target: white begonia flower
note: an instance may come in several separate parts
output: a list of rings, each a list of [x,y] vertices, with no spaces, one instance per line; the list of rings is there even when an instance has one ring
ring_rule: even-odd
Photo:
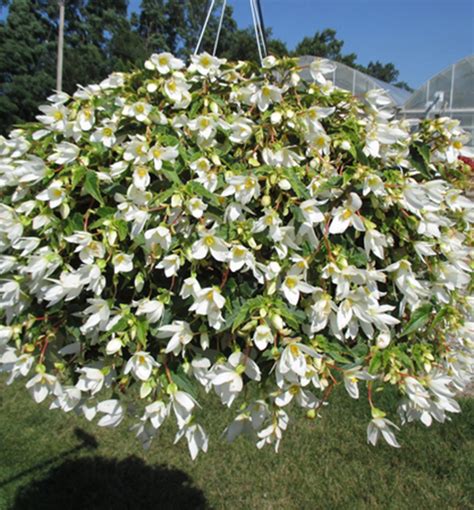
[[[180,256],[172,254],[165,257],[162,260],[157,266],[158,269],[163,269],[166,277],[170,278],[177,275],[181,265]]]
[[[49,208],[53,209],[60,206],[63,202],[66,197],[66,190],[62,187],[63,185],[62,181],[56,180],[52,181],[48,188],[36,196],[36,199],[42,201],[49,201]]]
[[[75,253],[79,253],[79,257],[82,262],[86,264],[92,264],[95,258],[102,259],[105,254],[105,249],[103,244],[99,241],[95,241],[90,233],[83,231],[79,232],[76,232],[72,235],[64,238],[67,242],[79,245],[75,248]]]
[[[156,245],[159,245],[162,249],[166,251],[170,248],[172,240],[171,233],[168,227],[160,226],[146,231],[144,235],[147,247],[152,250],[153,250]]]
[[[378,175],[374,174],[370,174],[365,178],[364,182],[363,193],[362,191],[363,196],[367,196],[370,193],[372,193],[376,196],[380,197],[386,195],[385,187],[382,179]]]
[[[114,273],[116,274],[121,273],[125,273],[129,272],[133,270],[133,255],[122,253],[116,253],[112,259],[112,263],[114,268]]]
[[[187,207],[192,216],[198,219],[200,219],[201,218],[208,207],[200,198],[195,197],[191,199],[187,202]]]
[[[326,84],[328,79],[324,76],[333,73],[336,69],[336,64],[328,59],[320,58],[315,58],[311,63],[309,68],[312,78],[318,83],[322,85]]]
[[[304,293],[308,294],[313,292],[317,289],[304,281],[302,275],[298,274],[288,274],[280,286],[280,290],[288,301],[292,305],[296,306],[300,298],[300,293]]]
[[[161,326],[158,330],[157,338],[170,338],[165,350],[166,354],[172,352],[176,356],[185,351],[185,346],[190,343],[193,339],[194,334],[193,333],[188,322],[184,321],[173,321],[173,323],[169,325]]]
[[[78,126],[81,131],[90,131],[93,127],[95,123],[95,113],[93,109],[89,108],[86,108],[79,111],[76,121],[76,125]]]
[[[214,259],[220,262],[224,262],[228,256],[228,245],[224,240],[215,235],[213,231],[203,231],[199,233],[200,239],[194,242],[191,248],[191,257],[195,260],[201,260],[207,257],[209,252]]]
[[[378,334],[378,335],[376,339],[376,345],[381,349],[387,348],[391,341],[391,335],[389,331],[383,331]]]
[[[279,409],[274,415],[272,422],[269,426],[258,432],[258,436],[259,440],[256,446],[260,449],[266,444],[270,444],[275,443],[275,452],[278,452],[280,442],[281,442],[283,431],[287,429],[289,418],[287,413],[283,409]]]
[[[386,236],[376,230],[376,229],[369,226],[365,232],[364,241],[364,247],[368,257],[372,251],[379,259],[384,260],[384,248],[388,247],[388,241]]]
[[[190,307],[190,311],[195,311],[197,315],[210,316],[221,313],[219,312],[225,305],[226,299],[222,295],[220,289],[216,287],[208,287],[202,289],[197,293],[194,304]]]
[[[150,300],[150,299],[145,298],[134,304],[138,305],[135,314],[138,316],[146,315],[145,316],[148,322],[152,324],[158,322],[161,318],[163,314],[164,310],[164,304],[157,299]]]
[[[180,108],[185,108],[191,101],[191,96],[189,92],[190,85],[187,83],[183,74],[179,72],[175,72],[170,79],[166,80],[164,86],[164,91],[166,95],[169,99],[175,103],[175,107]]]
[[[250,119],[237,117],[230,125],[231,133],[229,136],[229,140],[234,143],[241,144],[247,142],[252,135],[253,131],[254,123]]]
[[[87,320],[80,329],[83,334],[87,334],[94,330],[105,331],[110,319],[111,312],[107,301],[99,298],[93,298],[86,301],[91,305],[83,311],[84,316],[89,316]]]
[[[174,71],[182,69],[185,65],[183,61],[175,57],[171,53],[163,52],[158,54],[152,54],[150,58],[146,61],[144,65],[146,69],[151,70],[157,70],[161,74],[167,74]]]
[[[202,289],[198,281],[195,277],[189,277],[183,281],[183,284],[179,294],[184,300],[191,296],[196,299],[197,293]]]
[[[236,200],[242,204],[248,204],[251,200],[256,199],[260,196],[260,188],[257,177],[250,175],[247,176],[243,175],[234,175],[226,178],[227,183],[229,184],[222,193],[222,197],[234,195]]]
[[[196,132],[199,138],[207,141],[214,139],[217,131],[217,123],[215,119],[208,115],[202,115],[188,122],[189,129]]]
[[[190,163],[190,169],[197,173],[200,172],[209,172],[211,169],[211,164],[209,160],[203,157],[200,157],[200,158]]]
[[[159,367],[160,365],[148,352],[140,351],[133,354],[131,358],[127,362],[125,366],[124,374],[127,374],[131,372],[133,376],[142,381],[147,381],[151,376],[154,367]]]
[[[104,401],[100,402],[97,406],[97,412],[105,414],[103,415],[98,422],[98,426],[105,427],[117,427],[122,421],[124,417],[124,411],[122,406],[118,400],[112,399]]]
[[[271,105],[275,103],[280,103],[282,100],[282,90],[274,85],[269,84],[265,84],[254,92],[250,99],[252,103],[257,105],[257,106],[261,112],[265,112],[269,107]]]
[[[299,406],[305,408],[309,409],[313,409],[317,407],[320,401],[309,391],[304,389],[298,384],[285,384],[281,390],[281,391],[275,398],[275,404],[280,407],[284,407],[292,402],[293,398],[295,398]]]
[[[300,377],[304,377],[307,371],[307,365],[306,356],[313,358],[318,358],[319,356],[314,349],[298,342],[293,342],[286,346],[281,355],[277,365],[278,372],[285,376],[295,374]]]
[[[71,163],[76,160],[79,154],[80,150],[77,146],[68,142],[62,142],[54,147],[55,152],[48,157],[48,161],[50,161],[58,165],[66,165]]]
[[[377,442],[380,434],[390,446],[398,448],[401,447],[397,441],[394,432],[390,429],[395,428],[396,430],[400,430],[395,424],[387,419],[383,418],[375,418],[371,420],[368,426],[367,433],[367,439],[369,443],[375,446]]]
[[[156,145],[150,149],[149,156],[150,160],[153,160],[155,170],[160,171],[163,165],[163,161],[174,162],[179,155],[178,147],[165,147],[158,145]]]
[[[126,145],[126,149],[123,156],[125,161],[130,162],[136,165],[143,165],[147,163],[150,158],[148,145],[146,139],[141,135],[137,135],[132,137],[130,141]]]
[[[204,76],[212,76],[216,74],[219,70],[220,66],[227,61],[224,59],[220,59],[214,56],[211,56],[208,52],[203,52],[202,54],[196,55],[191,56],[191,64],[189,68],[190,72],[196,71]]]
[[[279,168],[292,168],[299,165],[305,158],[294,151],[287,147],[284,147],[275,151],[265,147],[262,151],[262,157],[264,161],[267,165]]]
[[[229,356],[226,363],[215,365],[213,370],[214,374],[212,377],[211,382],[217,394],[221,399],[222,403],[230,407],[235,399],[243,388],[243,384],[242,373],[251,379],[259,382],[261,378],[261,373],[257,364],[247,356],[240,352],[235,352]]]
[[[260,324],[262,325],[257,326],[252,339],[253,343],[258,349],[262,351],[266,349],[268,345],[272,345],[274,340],[274,334],[272,333],[271,328],[264,324]]]
[[[334,234],[339,234],[344,233],[349,226],[351,226],[359,231],[365,231],[364,223],[358,212],[362,206],[362,202],[359,196],[355,193],[351,193],[349,198],[345,200],[343,206],[339,207],[332,211],[333,219],[329,228],[329,233]]]
[[[310,199],[301,203],[300,206],[301,211],[305,219],[308,223],[312,225],[320,223],[325,220],[324,214],[321,212],[317,206],[322,204],[314,199]]]
[[[62,387],[59,392],[56,396],[56,400],[51,403],[49,409],[60,409],[65,412],[70,412],[76,408],[79,404],[81,400],[81,394],[80,390],[73,386],[71,387]]]
[[[190,418],[193,410],[197,404],[196,400],[192,396],[187,393],[183,391],[178,390],[175,388],[170,388],[168,391],[170,392],[171,406],[174,411],[177,422],[178,428],[181,429],[187,425]]]
[[[145,407],[145,413],[143,419],[146,420],[150,420],[150,422],[155,429],[159,429],[169,415],[169,407],[163,401],[159,401],[159,400],[152,403]]]
[[[106,348],[106,354],[110,356],[115,354],[121,352],[123,345],[120,339],[118,338],[113,338],[107,343]]]
[[[143,101],[139,101],[130,105],[125,105],[123,109],[123,114],[128,117],[133,117],[139,122],[143,122],[147,120],[150,114],[152,109],[151,105]]]
[[[244,266],[247,268],[255,268],[255,260],[253,256],[249,250],[245,247],[241,245],[233,245],[229,253],[229,267],[232,272],[240,271]]]
[[[181,429],[179,429],[175,437],[174,444],[176,444],[183,436],[187,439],[188,447],[192,460],[195,460],[200,450],[206,453],[208,449],[208,437],[201,425],[193,423],[184,425]]]
[[[135,166],[133,173],[133,183],[136,188],[140,190],[146,190],[150,184],[151,180],[148,167],[144,166]]]
[[[103,126],[99,127],[90,137],[91,141],[96,143],[100,143],[109,148],[113,147],[117,141],[115,133],[117,126],[115,122],[111,120],[103,122]]]
[[[43,114],[36,117],[38,120],[52,129],[59,132],[64,132],[67,127],[69,111],[63,104],[56,104],[52,105],[43,105],[38,108]]]
[[[31,379],[26,383],[26,387],[30,392],[35,402],[40,403],[44,401],[51,393],[55,395],[59,394],[61,387],[56,377],[52,375],[45,373],[38,373]]]

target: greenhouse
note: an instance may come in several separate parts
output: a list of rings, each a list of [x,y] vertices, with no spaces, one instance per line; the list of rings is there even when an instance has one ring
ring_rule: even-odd
[[[409,92],[393,85],[377,79],[342,63],[333,61],[336,67],[330,78],[336,86],[349,91],[358,97],[362,96],[369,90],[382,88],[387,92],[392,101],[394,107],[400,108],[411,97]],[[299,61],[301,66],[307,66],[316,58],[310,55],[301,57]],[[306,67],[302,72],[303,79],[311,80],[309,71]]]
[[[437,115],[446,116],[459,120],[463,128],[472,135],[470,143],[473,146],[474,132],[474,54],[453,64],[430,79],[409,97],[403,106],[401,113],[405,118],[414,118],[433,117]]]

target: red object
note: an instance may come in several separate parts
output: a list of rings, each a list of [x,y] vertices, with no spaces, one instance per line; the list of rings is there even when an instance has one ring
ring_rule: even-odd
[[[467,157],[463,156],[459,156],[459,159],[465,163],[466,164],[470,166],[471,170],[474,170],[474,159]]]

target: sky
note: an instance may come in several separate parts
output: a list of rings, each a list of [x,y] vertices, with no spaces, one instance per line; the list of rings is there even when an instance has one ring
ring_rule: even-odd
[[[291,50],[305,36],[311,36],[317,31],[332,28],[337,31],[337,37],[345,42],[343,52],[356,53],[360,64],[367,65],[369,61],[379,60],[384,63],[392,62],[400,72],[399,79],[407,82],[416,89],[428,79],[460,59],[474,53],[474,0],[274,0],[261,0],[265,26],[272,27],[274,36],[284,41]],[[228,0],[228,4],[232,5],[238,24],[242,29],[251,25],[251,14],[249,0]],[[141,0],[130,0],[130,10],[138,10]],[[0,9],[0,18],[5,17],[6,11]],[[202,0],[204,18],[206,1]]]
[[[414,88],[419,87],[428,79],[453,63],[474,52],[474,0],[268,0],[261,0],[265,26],[272,27],[274,36],[285,41],[292,50],[300,40],[326,28],[334,28],[337,32],[337,36],[345,42],[344,53],[357,53],[359,63],[367,65],[370,60],[394,63],[400,72],[399,79],[406,81]],[[227,0],[234,9],[234,15],[241,29],[251,25],[251,12],[248,0]],[[130,0],[130,7],[137,10],[141,0]],[[207,1],[203,0],[203,16]]]

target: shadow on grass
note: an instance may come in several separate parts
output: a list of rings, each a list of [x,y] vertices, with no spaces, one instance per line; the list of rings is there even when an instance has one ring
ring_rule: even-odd
[[[125,510],[198,510],[208,508],[204,494],[193,486],[192,480],[184,472],[161,465],[149,466],[142,459],[133,456],[120,460],[95,456],[68,460],[51,470],[46,477],[20,489],[11,510]]]

